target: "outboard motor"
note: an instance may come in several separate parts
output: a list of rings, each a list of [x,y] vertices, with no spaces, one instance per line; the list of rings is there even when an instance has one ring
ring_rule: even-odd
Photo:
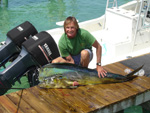
[[[16,80],[33,67],[40,67],[49,63],[51,63],[52,60],[60,56],[59,51],[56,44],[54,40],[49,33],[48,33],[44,31],[35,35],[31,38],[24,42],[23,41],[21,53],[19,55],[5,70],[0,73],[0,88],[4,90],[8,90]]]
[[[0,67],[3,66],[5,67],[5,63],[11,59],[11,58],[15,59],[17,57],[21,50],[21,47],[22,43],[31,37],[38,33],[34,26],[31,23],[27,21],[19,25],[13,29],[11,30],[7,33],[7,37],[5,42],[0,48]]]

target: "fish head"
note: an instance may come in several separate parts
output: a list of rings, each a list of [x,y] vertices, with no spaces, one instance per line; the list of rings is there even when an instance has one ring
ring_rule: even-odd
[[[75,88],[78,86],[73,86],[74,82],[75,81],[69,80],[66,76],[60,75],[55,75],[55,76],[44,78],[41,83],[38,84],[39,87],[44,88]]]

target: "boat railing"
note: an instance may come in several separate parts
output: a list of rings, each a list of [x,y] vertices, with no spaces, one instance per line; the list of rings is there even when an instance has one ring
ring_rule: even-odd
[[[118,33],[118,30],[123,32],[123,34],[125,30],[128,35],[126,35],[124,34],[125,37],[128,37],[128,39],[132,38],[132,46],[133,46],[131,50],[133,53],[136,44],[138,39],[138,41],[143,37],[139,34],[143,33],[148,30],[149,32],[150,30],[150,0],[137,0],[129,3],[123,7],[118,7],[117,4],[117,0],[107,0],[106,8],[105,13],[104,21],[103,26],[103,30],[109,31],[113,31],[112,32],[112,34],[116,37]],[[112,4],[112,7],[110,7],[110,4]],[[121,30],[118,29],[122,28],[121,29]],[[123,39],[124,38],[120,39],[123,40]],[[132,6],[131,8],[129,7]],[[129,27],[130,25],[130,29]],[[121,34],[120,32],[119,34]],[[121,36],[122,38],[122,35]]]
[[[150,21],[146,21],[149,19],[150,19],[150,10],[149,12],[150,8],[149,5],[150,7],[150,0],[146,1],[148,2],[145,1],[146,4],[144,6],[141,11],[142,12],[141,15],[142,18],[142,14],[143,12],[143,17],[142,22],[143,20],[142,25],[142,29],[149,27],[150,27]]]
[[[105,28],[106,16],[106,11],[108,7],[109,9],[111,3],[111,7],[115,7],[118,8],[117,0],[107,0],[106,9],[105,10],[105,14],[103,26],[103,30]]]
[[[150,27],[150,22],[146,20],[149,19],[150,19],[150,16],[148,15],[150,12],[149,10],[150,8],[149,9],[150,4],[150,0],[140,0],[140,8],[139,9],[137,22],[134,35],[133,39],[134,43],[132,48],[132,52],[133,51],[136,39],[138,32],[144,31],[145,29],[149,29]],[[138,0],[136,6],[135,10],[137,10],[137,7],[139,3],[139,2]]]

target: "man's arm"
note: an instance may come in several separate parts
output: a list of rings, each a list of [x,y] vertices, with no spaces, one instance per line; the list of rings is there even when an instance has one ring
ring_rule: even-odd
[[[96,48],[97,62],[97,63],[101,63],[101,59],[102,49],[101,45],[99,44],[97,40],[96,39],[92,46]],[[99,78],[101,74],[102,77],[106,76],[106,72],[107,73],[103,68],[101,65],[97,65],[97,70]]]

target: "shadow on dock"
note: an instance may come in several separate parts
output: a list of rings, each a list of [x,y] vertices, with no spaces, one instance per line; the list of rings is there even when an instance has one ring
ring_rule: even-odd
[[[140,56],[128,59],[120,62],[121,63],[126,66],[130,68],[135,69],[140,66],[143,65],[144,65],[143,68],[145,72],[145,75],[148,77],[150,77],[150,53]]]

